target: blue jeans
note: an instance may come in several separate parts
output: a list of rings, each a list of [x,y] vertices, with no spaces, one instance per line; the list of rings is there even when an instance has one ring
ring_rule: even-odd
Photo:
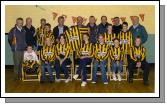
[[[65,59],[63,63],[60,65],[60,61],[57,59],[55,62],[56,78],[59,79],[60,78],[60,74],[61,70],[63,70],[65,78],[65,79],[69,78],[68,68],[66,66],[71,64],[71,60],[68,58],[66,59]]]
[[[53,65],[53,62],[48,62],[50,63],[46,64],[43,62],[41,64],[41,81],[45,81],[45,68],[46,68],[49,74],[50,80],[51,81],[55,80],[53,78],[53,74],[51,66]]]
[[[112,63],[112,68],[111,66],[112,70],[111,70],[114,74],[116,71],[117,69],[119,74],[120,73],[122,72],[122,62],[119,61],[118,65],[114,60]]]
[[[96,82],[97,77],[96,72],[97,74],[98,65],[100,65],[100,67],[102,75],[102,82],[108,82],[107,78],[106,73],[105,65],[107,64],[107,60],[100,61],[94,60],[93,65],[93,69],[92,78],[93,76],[92,81]]]
[[[85,59],[80,59],[79,66],[78,70],[77,70],[76,74],[80,75],[81,73],[82,70],[82,81],[86,82],[86,65],[90,64],[92,61],[92,59],[90,58],[83,58]]]

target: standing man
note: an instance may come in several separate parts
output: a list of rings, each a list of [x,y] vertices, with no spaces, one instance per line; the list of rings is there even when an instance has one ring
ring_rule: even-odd
[[[88,22],[87,27],[89,27],[89,35],[90,33],[89,41],[94,44],[97,42],[97,30],[98,32],[97,28],[96,21],[94,16],[90,16],[89,19],[89,24]]]
[[[118,17],[114,17],[114,23],[113,27],[113,31],[118,37],[118,35],[122,29],[122,25],[120,23],[120,18]]]
[[[63,16],[59,16],[58,19],[58,24],[55,28],[54,26],[53,33],[55,39],[55,43],[59,42],[58,41],[58,37],[61,35],[59,34],[64,34],[65,31],[69,29],[68,28],[65,24],[64,26],[64,21],[65,21]]]
[[[102,16],[101,18],[101,22],[98,26],[98,34],[102,34],[103,35],[107,30],[107,28],[109,23],[107,21],[107,16]]]
[[[26,44],[26,39],[25,41],[26,36],[26,32],[23,28],[23,18],[17,18],[15,27],[12,28],[9,33],[8,37],[8,41],[11,47],[11,49],[13,53],[14,67],[14,72],[15,80],[17,80],[21,79],[21,67],[22,67],[21,65],[23,60],[24,50],[25,50],[27,45]]]
[[[132,19],[132,23],[133,25],[128,29],[130,30],[132,34],[133,42],[135,41],[136,36],[139,36],[141,39],[141,44],[143,44],[147,41],[148,35],[146,30],[144,26],[139,23],[139,18],[140,17],[136,16]]]
[[[24,28],[26,32],[26,41],[27,45],[28,45],[32,46],[35,51],[37,46],[36,44],[35,31],[34,25],[33,27],[32,24],[32,18],[28,17],[27,19],[26,17],[26,26],[25,24]]]

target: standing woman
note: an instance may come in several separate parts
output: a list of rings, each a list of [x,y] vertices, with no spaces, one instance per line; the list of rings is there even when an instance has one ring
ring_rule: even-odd
[[[50,80],[51,84],[54,80],[53,78],[53,74],[52,70],[53,71],[52,69],[54,65],[55,61],[56,55],[55,45],[53,45],[51,40],[50,37],[46,37],[45,39],[45,43],[43,47],[40,51],[40,55],[39,55],[41,63],[41,78],[40,82],[42,83],[45,82],[45,68],[46,68],[49,74],[50,78]]]
[[[82,42],[80,50],[78,51],[78,55],[80,59],[79,66],[79,67],[76,73],[76,74],[72,77],[76,80],[81,73],[82,70],[82,81],[81,86],[85,86],[87,84],[86,79],[86,65],[90,64],[92,62],[92,58],[90,57],[93,57],[93,50],[92,52],[93,48],[92,43],[89,42],[89,35],[87,34],[83,34],[83,42]]]
[[[68,83],[70,79],[68,71],[68,68],[66,66],[71,64],[72,63],[69,57],[69,56],[71,52],[71,48],[69,44],[67,43],[65,39],[66,39],[64,34],[60,34],[59,39],[59,41],[57,45],[56,46],[57,56],[58,54],[56,61],[55,60],[56,72],[56,81],[59,82],[60,82],[60,74],[61,70],[63,70],[65,77],[66,81],[65,79],[65,83]]]

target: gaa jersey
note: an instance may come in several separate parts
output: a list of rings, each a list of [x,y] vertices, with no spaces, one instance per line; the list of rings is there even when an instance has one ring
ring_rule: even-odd
[[[43,43],[44,46],[45,38],[47,38],[49,37],[51,39],[51,43],[54,44],[54,37],[53,32],[49,31],[51,32],[45,33],[44,32]]]
[[[23,62],[23,67],[25,67],[34,68],[32,67],[36,64],[39,65],[39,62],[38,61],[30,60],[26,60],[24,61]]]
[[[71,47],[73,51],[75,51],[79,50],[81,43],[82,38],[81,40],[81,33],[80,35],[79,28],[76,26],[74,26],[69,29],[71,30],[66,30],[65,33],[66,37],[67,35],[67,40]]]
[[[37,44],[41,46],[43,45],[43,36],[42,38],[41,34],[44,34],[44,28],[40,27],[38,29],[37,27],[36,34],[37,40]]]
[[[121,47],[119,46],[118,48],[114,47],[111,47],[110,54],[111,59],[114,61],[122,61],[123,59],[123,55]]]
[[[123,50],[123,52],[129,53],[130,48],[132,45],[133,44],[132,39],[132,33],[129,31],[125,32],[121,31],[120,34],[120,43]]]
[[[119,40],[119,34],[117,37],[115,33],[110,34],[104,33],[104,35],[105,43],[111,46],[112,45],[114,45],[113,40],[113,39],[118,38]]]
[[[105,44],[101,44],[97,43],[94,45],[94,56],[96,60],[98,60],[102,61],[107,59],[109,55],[109,45]]]
[[[65,58],[68,58],[71,52],[71,48],[69,44],[67,43],[63,45],[59,43],[56,45],[57,56],[63,55]]]
[[[89,28],[87,27],[79,27],[79,31],[81,35],[86,34],[90,33],[89,32]]]
[[[85,44],[87,43],[82,43],[80,48],[78,52],[77,50],[77,55],[80,56],[88,56],[93,57],[93,45],[94,44],[90,43]]]
[[[140,46],[136,47],[138,46],[132,46],[130,50],[130,55],[131,59],[135,61],[140,62],[144,60],[146,56],[146,50],[141,44]],[[136,55],[140,55],[138,57],[134,56]]]
[[[43,46],[43,47],[40,51],[40,52],[39,56],[41,61],[45,61],[50,62],[55,60],[56,56],[56,46],[54,45],[50,45],[52,46]]]

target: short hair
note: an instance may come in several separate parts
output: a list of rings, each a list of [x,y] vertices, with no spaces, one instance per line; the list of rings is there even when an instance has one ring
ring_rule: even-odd
[[[123,22],[122,25],[124,25],[128,26],[128,23],[127,22]]]
[[[47,26],[51,28],[51,25],[48,23],[46,23],[45,26]]]
[[[98,39],[101,35],[104,39],[104,35],[100,34],[98,34]]]
[[[94,18],[96,17],[92,15],[88,18]]]
[[[135,39],[136,40],[137,39],[141,39],[141,37],[140,36],[136,36]]]
[[[101,21],[104,16],[107,20],[107,16],[103,15],[102,17],[101,15]]]
[[[63,19],[64,21],[64,17],[63,16],[59,16],[58,19],[58,20]]]
[[[119,17],[114,17],[114,19],[119,19]]]
[[[46,19],[44,18],[43,18],[39,20],[42,21],[40,22],[45,21],[46,23]]]
[[[23,18],[20,17],[16,19],[16,21],[20,20],[23,21]]]

